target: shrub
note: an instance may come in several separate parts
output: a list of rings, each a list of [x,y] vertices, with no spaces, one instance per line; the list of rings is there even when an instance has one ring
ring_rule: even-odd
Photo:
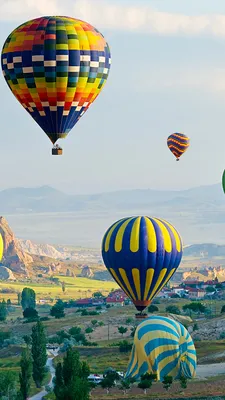
[[[119,351],[122,353],[126,353],[130,351],[131,351],[132,347],[132,343],[130,343],[126,340],[124,340],[120,342],[119,347]]]
[[[94,330],[90,327],[86,328],[85,332],[88,334],[92,333],[93,331]]]
[[[180,315],[181,313],[180,309],[176,306],[171,305],[167,307],[166,308],[166,312],[173,314]]]
[[[155,305],[151,304],[148,308],[148,312],[151,313],[153,313],[159,311],[158,307]]]

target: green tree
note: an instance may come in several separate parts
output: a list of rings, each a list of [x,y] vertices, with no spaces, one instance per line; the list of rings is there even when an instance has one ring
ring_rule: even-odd
[[[168,391],[171,386],[173,382],[173,377],[171,376],[164,376],[164,378],[162,382],[163,383],[163,387]]]
[[[18,293],[17,296],[17,302],[18,306],[21,306],[21,302],[22,298],[21,293]]]
[[[187,387],[187,378],[182,375],[181,375],[179,379],[181,388],[184,389],[188,388]]]
[[[118,326],[118,331],[121,335],[122,333],[122,336],[129,330],[125,327],[121,326],[119,328]]]
[[[3,332],[4,331],[0,331],[0,348],[2,348],[4,344],[4,342],[5,340],[10,338],[11,334],[9,331]]]
[[[20,365],[21,371],[19,377],[20,385],[20,389],[21,399],[26,400],[27,399],[30,393],[31,382],[32,374],[32,359],[30,350],[27,348],[23,350],[21,358]]]
[[[66,290],[66,285],[64,281],[60,284],[62,285],[62,290],[64,294]]]
[[[74,336],[81,333],[81,329],[78,325],[78,327],[73,327],[68,330],[70,331],[68,331],[71,336]]]
[[[35,320],[37,320],[39,316],[38,317],[38,313],[34,308],[28,307],[30,308],[26,308],[23,312],[24,319],[25,318]]]
[[[36,307],[36,294],[34,290],[29,288],[24,288],[22,292],[21,300],[21,304],[24,311],[27,308],[31,308],[35,309]]]
[[[9,308],[13,305],[12,304],[10,299],[7,299],[7,308]]]
[[[207,286],[206,288],[206,292],[210,293],[215,292],[215,289],[211,286]]]
[[[129,318],[126,319],[126,324],[129,325],[132,323],[133,323],[133,319],[129,317]]]
[[[173,314],[180,315],[181,313],[180,309],[176,306],[171,305],[167,307],[166,308],[166,312]]]
[[[88,328],[87,327],[85,331],[88,335],[89,334],[93,332],[93,328],[89,327]]]
[[[217,288],[215,289],[223,289],[223,284],[221,283],[217,283],[215,287]]]
[[[225,305],[223,305],[221,309],[221,313],[225,313]]]
[[[201,302],[192,302],[192,303],[184,305],[183,307],[183,311],[192,311],[196,313],[205,313],[207,309]]]
[[[90,386],[87,379],[90,373],[89,367],[85,362],[81,362],[79,358],[79,354],[76,350],[69,348],[63,360],[63,364],[58,363],[56,369],[56,375],[54,387],[54,392],[57,400],[89,400]]]
[[[199,329],[198,324],[196,323],[194,323],[193,327],[193,331],[195,331]]]
[[[124,395],[126,395],[128,390],[131,388],[131,381],[128,379],[123,379],[121,382],[120,390],[121,389],[123,391]]]
[[[101,382],[101,384],[100,382],[102,388],[107,390],[107,394],[109,394],[110,389],[114,387],[115,385],[115,381],[113,377],[109,375],[107,375]]]
[[[132,347],[132,343],[130,343],[126,340],[124,340],[120,342],[119,348],[120,352],[121,352],[124,353],[122,352],[126,353],[130,351],[131,351]]]
[[[46,337],[44,329],[42,322],[38,321],[36,325],[33,326],[32,331],[32,345],[33,367],[33,378],[37,388],[40,388],[44,379],[46,372],[45,368],[47,360],[46,343]]]
[[[65,317],[64,306],[64,304],[62,300],[57,300],[56,304],[51,308],[50,315],[55,317],[56,319],[60,319]]]
[[[95,327],[96,327],[98,323],[98,321],[96,320],[92,320],[91,322],[94,328]]]
[[[16,373],[15,373],[11,371],[0,371],[0,399],[6,398],[11,400],[16,399],[16,384],[17,378]]]
[[[138,387],[139,388],[143,390],[145,395],[146,393],[147,395],[147,389],[149,389],[152,385],[151,381],[149,380],[141,380],[141,382],[139,382]]]
[[[151,313],[153,313],[159,311],[158,307],[152,304],[148,307],[148,312]]]
[[[93,297],[96,298],[100,298],[104,297],[102,293],[100,291],[98,292],[93,293]]]
[[[5,321],[7,317],[7,309],[6,302],[3,300],[4,301],[0,302],[0,321]]]
[[[32,343],[32,339],[30,335],[25,335],[24,334],[23,339],[27,346],[31,345]]]

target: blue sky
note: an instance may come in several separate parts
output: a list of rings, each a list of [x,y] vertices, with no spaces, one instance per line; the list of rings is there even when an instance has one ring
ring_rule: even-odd
[[[64,151],[64,157],[51,157],[51,142],[14,98],[1,76],[0,80],[1,104],[0,110],[1,130],[1,156],[0,163],[2,171],[0,189],[18,186],[36,186],[48,184],[70,193],[90,193],[132,188],[180,189],[219,182],[225,165],[225,0],[153,0],[119,0],[82,0],[76,1],[38,0],[9,0],[0,5],[0,39],[1,45],[12,29],[27,19],[49,14],[68,15],[86,20],[94,25],[103,33],[110,45],[112,54],[112,67],[109,78],[103,91],[94,104],[62,143]],[[191,147],[178,163],[166,147],[167,135],[175,131],[185,132],[191,139]]]

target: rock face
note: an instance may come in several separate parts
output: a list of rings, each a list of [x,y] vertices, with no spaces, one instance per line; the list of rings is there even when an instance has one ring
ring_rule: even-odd
[[[24,251],[30,254],[41,256],[45,256],[50,258],[59,259],[65,258],[65,255],[64,255],[58,251],[52,246],[47,244],[36,244],[29,240],[20,240],[20,244],[23,250]]]
[[[14,234],[8,224],[8,223],[4,217],[0,217],[0,232],[2,236],[4,245],[4,252],[3,259],[4,265],[14,272],[19,273],[26,273],[26,267],[33,262],[33,258],[29,255],[23,251],[19,241],[16,239]]]
[[[81,274],[82,277],[91,278],[95,275],[94,274],[90,267],[86,265],[87,266],[83,266]]]
[[[5,267],[0,265],[0,280],[15,280],[15,278],[11,270]]]

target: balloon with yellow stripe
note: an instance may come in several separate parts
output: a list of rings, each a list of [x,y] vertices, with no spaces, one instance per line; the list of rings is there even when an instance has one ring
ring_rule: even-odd
[[[136,330],[134,338],[134,342],[125,378],[132,378],[139,380],[144,373],[152,373],[156,375],[158,381],[163,381],[165,376],[170,376],[177,380],[182,376],[188,379],[190,379],[194,377],[196,373],[196,366],[197,362],[195,346],[189,333],[183,325],[179,322],[167,317],[157,316],[154,315],[139,324]]]
[[[4,249],[3,239],[1,233],[0,235],[0,262],[2,260]]]
[[[108,229],[103,238],[102,245],[102,255],[105,265],[115,280],[122,289],[133,302],[137,310],[142,312],[167,283],[175,272],[181,262],[182,254],[182,241],[180,236],[176,229],[169,223],[161,219],[144,216],[140,216],[121,219],[116,222]]]

